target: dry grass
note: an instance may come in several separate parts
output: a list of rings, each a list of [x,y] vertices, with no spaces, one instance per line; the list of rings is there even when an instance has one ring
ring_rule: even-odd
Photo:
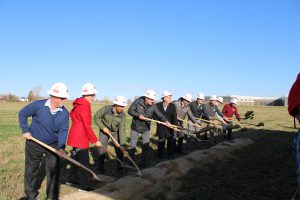
[[[19,127],[17,113],[26,103],[0,103],[0,180],[0,200],[11,199],[18,199],[24,196],[23,189],[24,159],[24,141],[21,135],[21,131]],[[239,106],[240,113],[244,113],[249,110],[254,110],[255,114],[255,118],[252,120],[247,120],[255,125],[261,121],[265,123],[265,127],[258,127],[251,125],[241,125],[245,128],[264,129],[278,131],[278,130],[289,131],[294,131],[293,126],[293,119],[287,115],[286,107],[243,107]],[[61,187],[61,194],[66,194],[74,191],[76,189],[63,185]],[[127,136],[129,136],[131,119],[127,114]],[[93,113],[104,105],[99,104],[92,104]],[[40,197],[45,197],[45,185],[44,181],[40,191],[41,193]],[[70,110],[71,108],[71,103],[69,101],[65,106]],[[96,134],[98,135],[97,127],[93,123],[93,128]],[[150,162],[156,162],[154,154],[150,159]],[[151,144],[152,148],[156,150],[156,145]],[[62,177],[65,177],[66,171],[63,171]],[[156,126],[153,126],[152,134],[153,134]],[[115,164],[112,160],[111,165]],[[141,152],[139,148],[137,152]],[[110,173],[113,174],[112,170]]]

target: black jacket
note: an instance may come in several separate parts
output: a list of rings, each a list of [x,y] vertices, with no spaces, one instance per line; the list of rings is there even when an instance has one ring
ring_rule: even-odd
[[[163,106],[163,102],[160,102],[156,104],[161,113],[165,116],[170,123],[176,125],[178,124],[177,118],[177,114],[175,105],[172,103],[170,103],[165,111]],[[170,137],[174,135],[174,130],[165,126],[166,125],[158,124],[157,125],[156,135],[160,138],[163,138]],[[154,117],[157,118],[157,116]]]
[[[139,117],[141,115],[148,118],[153,118],[154,114],[157,116],[160,121],[166,122],[167,120],[165,116],[160,112],[155,103],[150,106],[145,104],[145,98],[143,97],[139,97],[141,98],[136,99],[131,105],[128,110],[128,114],[132,116],[133,117],[131,125],[131,129],[137,132],[141,133],[149,131],[150,129],[151,122],[146,120],[140,120]]]
[[[194,101],[189,104],[189,105],[191,109],[192,112],[196,118],[201,118],[204,114],[204,104],[199,105],[197,102],[198,101]]]

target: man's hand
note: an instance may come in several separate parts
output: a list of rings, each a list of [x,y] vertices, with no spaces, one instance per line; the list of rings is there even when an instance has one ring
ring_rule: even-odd
[[[202,123],[201,122],[197,122],[197,124],[200,128],[202,125]]]
[[[226,118],[222,118],[224,119],[221,119],[221,122],[226,125],[228,125],[228,123],[226,123],[230,121]]]
[[[100,149],[102,149],[102,151],[106,152],[106,149],[104,145],[99,141],[98,140],[95,144],[95,146],[99,148]]]
[[[99,141],[98,140],[95,144],[96,147],[102,147],[103,146],[101,142]]]
[[[165,124],[168,128],[172,128],[172,124],[169,123],[169,121],[166,121]]]
[[[145,120],[145,117],[143,115],[139,115],[139,119],[141,120]]]
[[[31,136],[31,134],[32,133],[28,132],[23,134],[23,138],[27,139],[25,140],[30,140]]]
[[[109,134],[109,130],[105,127],[101,130],[106,134]]]
[[[65,149],[59,149],[58,152],[59,152],[59,156],[62,157],[62,158],[66,156],[66,152]]]

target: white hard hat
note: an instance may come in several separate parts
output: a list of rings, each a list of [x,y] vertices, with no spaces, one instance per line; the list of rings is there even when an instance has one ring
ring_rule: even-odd
[[[200,99],[204,100],[205,98],[204,94],[203,93],[199,93],[197,96],[198,99]]]
[[[172,96],[171,92],[169,91],[164,91],[162,94],[162,98],[166,97],[167,96]]]
[[[97,91],[95,85],[94,85],[90,83],[87,83],[83,85],[81,94],[82,96],[87,95],[92,95],[97,93]]]
[[[223,97],[217,97],[217,101],[223,104]]]
[[[150,99],[155,100],[156,96],[156,94],[154,90],[147,90],[145,94],[143,95],[146,97]]]
[[[46,92],[49,94],[49,95],[62,98],[69,98],[68,89],[66,85],[63,83],[59,82],[54,84],[53,84],[50,90]]]
[[[211,101],[215,101],[213,100],[217,101],[218,100],[216,95],[212,95],[209,100]]]
[[[238,103],[238,100],[236,98],[232,98],[230,102],[236,104]]]
[[[123,96],[118,96],[113,100],[113,104],[121,106],[125,106],[123,107],[127,106],[126,100],[127,101],[125,97]]]
[[[182,96],[182,98],[190,102],[192,101],[192,95],[190,94],[184,94],[186,95]]]

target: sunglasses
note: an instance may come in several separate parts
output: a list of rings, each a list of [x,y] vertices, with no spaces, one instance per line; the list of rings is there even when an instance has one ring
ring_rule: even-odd
[[[66,100],[67,98],[60,97],[52,96],[53,98],[62,100]]]

